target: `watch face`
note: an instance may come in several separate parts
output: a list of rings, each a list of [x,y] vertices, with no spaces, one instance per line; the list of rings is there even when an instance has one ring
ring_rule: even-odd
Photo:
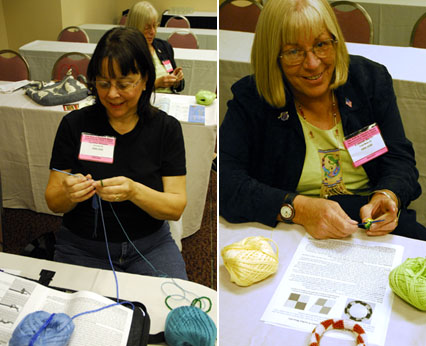
[[[291,220],[293,216],[294,212],[294,209],[289,205],[283,205],[281,209],[281,215],[284,220]]]

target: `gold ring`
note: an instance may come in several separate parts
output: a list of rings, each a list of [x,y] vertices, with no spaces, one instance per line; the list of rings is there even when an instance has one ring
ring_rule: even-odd
[[[116,201],[120,201],[118,200],[120,199],[117,195],[114,200]]]
[[[102,187],[104,187],[102,179],[100,181]]]

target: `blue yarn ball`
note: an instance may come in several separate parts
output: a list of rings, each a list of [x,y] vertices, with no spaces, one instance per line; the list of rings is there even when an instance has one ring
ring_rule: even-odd
[[[183,306],[172,310],[169,313],[166,320],[165,333],[164,331],[166,343],[170,346],[214,346],[216,338],[217,330],[213,320],[204,311],[197,307],[193,306]]]
[[[35,346],[66,346],[74,329],[74,324],[71,318],[67,315],[63,313],[59,313],[54,315],[50,322],[40,334],[33,344]],[[44,311],[37,311],[27,315],[19,324],[15,329],[9,342],[9,346],[18,346],[29,345],[32,338],[40,329],[52,314]]]

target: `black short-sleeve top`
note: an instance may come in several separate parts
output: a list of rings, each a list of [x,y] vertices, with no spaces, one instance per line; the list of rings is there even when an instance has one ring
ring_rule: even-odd
[[[70,169],[72,173],[91,174],[94,180],[104,179],[119,176],[124,176],[158,191],[163,191],[162,176],[178,176],[186,174],[186,167],[184,141],[181,126],[178,120],[159,110],[152,116],[148,118],[140,118],[134,129],[123,135],[116,132],[110,124],[104,108],[98,104],[77,110],[65,115],[59,126],[54,143],[50,165],[50,169],[56,168],[61,170]],[[100,218],[103,213],[109,242],[121,242],[127,240],[121,227],[120,223],[132,240],[137,239],[152,233],[159,229],[164,221],[156,219],[129,201],[111,203],[101,200],[102,212],[98,211],[98,218],[95,223],[95,212],[92,199],[80,203],[72,210],[64,215],[62,223],[74,233],[84,238],[90,239],[103,240],[104,236],[103,224]],[[97,136],[106,136],[115,138],[112,163],[95,162],[79,159],[81,139],[83,133],[91,134]],[[119,220],[114,215],[114,211]]]

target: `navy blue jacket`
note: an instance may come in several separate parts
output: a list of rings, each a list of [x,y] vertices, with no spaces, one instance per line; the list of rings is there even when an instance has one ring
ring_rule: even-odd
[[[174,52],[172,47],[167,41],[156,38],[154,38],[152,45],[154,48],[158,57],[161,62],[167,60],[168,60],[172,63],[173,70],[177,68],[176,63],[174,59]],[[170,89],[174,92],[179,92],[183,90],[183,88],[184,90],[185,82],[183,78],[178,86],[179,87],[173,87]]]
[[[219,177],[219,198],[220,214],[231,222],[245,222],[256,221],[273,227],[277,223],[276,219],[286,193],[296,190],[303,168],[306,150],[302,126],[297,115],[292,95],[287,93],[287,105],[280,109],[273,107],[260,97],[256,89],[254,76],[247,76],[232,85],[233,99],[228,102],[228,110],[220,128]],[[384,66],[359,56],[350,56],[349,76],[347,82],[335,90],[339,106],[344,133],[347,135],[375,122],[378,124],[389,152],[363,165],[369,179],[372,190],[389,189],[398,195],[404,208],[421,194],[421,188],[418,182],[418,172],[415,166],[414,150],[411,143],[405,135],[390,75]],[[280,112],[289,112],[288,121],[279,120]]]

